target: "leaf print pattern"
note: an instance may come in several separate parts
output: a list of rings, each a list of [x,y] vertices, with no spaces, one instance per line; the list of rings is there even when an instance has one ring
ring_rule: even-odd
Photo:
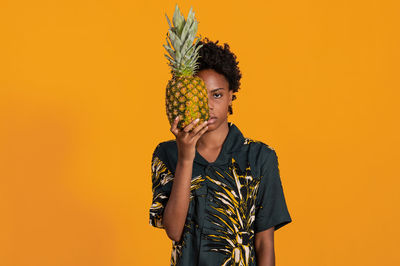
[[[256,143],[261,143],[269,148],[269,149],[274,150],[274,148],[265,143],[262,142],[258,140],[256,140],[249,138],[245,138],[243,145],[244,144],[249,144],[253,142]]]
[[[225,172],[227,177],[231,178],[235,186],[229,186],[222,182],[218,181],[206,176],[208,180],[217,185],[218,189],[214,192],[216,196],[216,207],[211,207],[217,212],[209,212],[210,221],[217,227],[214,234],[208,234],[207,238],[213,241],[208,245],[211,251],[220,252],[229,255],[222,265],[246,266],[254,262],[254,249],[252,243],[254,237],[255,203],[257,193],[260,182],[260,178],[253,178],[250,174],[250,167],[248,163],[245,173],[241,173],[234,158],[232,158],[232,164],[228,171]]]
[[[163,187],[173,180],[173,174],[169,170],[165,164],[156,156],[154,156],[152,162],[151,166],[152,174],[152,190],[154,195],[152,203],[150,207],[150,224],[156,227],[160,228],[164,228],[162,224],[162,212],[167,201],[168,197]]]

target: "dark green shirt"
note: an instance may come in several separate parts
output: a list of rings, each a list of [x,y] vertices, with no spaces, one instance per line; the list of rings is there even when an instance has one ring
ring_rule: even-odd
[[[210,163],[196,151],[192,173],[190,202],[181,240],[177,242],[172,240],[171,265],[193,265],[204,266],[237,265],[256,265],[256,258],[254,242],[256,233],[272,227],[276,230],[292,221],[286,204],[278,166],[278,160],[275,150],[263,142],[244,137],[241,132],[232,122],[228,122],[229,132],[224,142],[219,155],[215,162]],[[178,157],[176,140],[170,140],[159,143],[153,153],[151,166],[152,174],[152,188],[153,196],[150,211],[150,225],[162,229],[162,215],[170,194]]]

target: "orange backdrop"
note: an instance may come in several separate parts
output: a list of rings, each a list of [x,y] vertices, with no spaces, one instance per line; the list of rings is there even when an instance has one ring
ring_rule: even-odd
[[[165,12],[171,19],[176,1],[102,1],[98,0],[6,1],[0,3],[1,42],[0,49],[0,266],[96,266],[169,265],[171,243],[164,231],[149,226],[149,209],[151,202],[151,155],[158,142],[174,138],[169,128],[164,105],[165,88],[170,75],[163,47],[168,26]],[[285,1],[204,1],[177,1],[185,17],[192,5],[199,21],[199,33],[221,43],[227,42],[238,58],[243,75],[241,88],[233,105],[234,114],[228,119],[239,126],[245,136],[261,140],[275,148],[279,157],[282,183],[293,222],[275,233],[277,265],[325,266],[344,265],[400,265],[398,249],[399,229],[399,111],[396,106],[399,102],[399,3],[393,0]]]

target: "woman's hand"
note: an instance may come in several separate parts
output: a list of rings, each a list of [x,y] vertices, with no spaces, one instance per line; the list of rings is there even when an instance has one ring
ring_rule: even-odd
[[[205,121],[192,130],[192,128],[199,122],[199,118],[194,120],[183,129],[181,130],[177,128],[178,123],[181,117],[177,116],[174,121],[171,127],[170,131],[175,135],[178,148],[178,159],[185,161],[193,161],[195,157],[196,145],[199,138],[206,132],[208,128],[207,123],[209,121]]]

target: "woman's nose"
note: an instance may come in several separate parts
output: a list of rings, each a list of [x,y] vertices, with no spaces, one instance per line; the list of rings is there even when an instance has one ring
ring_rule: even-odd
[[[209,109],[212,109],[213,108],[213,104],[212,99],[211,100],[209,96],[208,101],[208,105]]]

